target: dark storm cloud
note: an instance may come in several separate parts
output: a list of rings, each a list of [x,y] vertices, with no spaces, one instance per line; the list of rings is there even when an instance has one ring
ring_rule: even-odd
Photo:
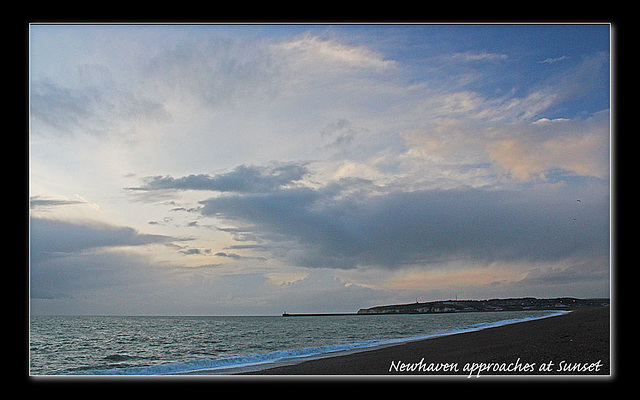
[[[609,247],[609,209],[605,185],[589,189],[598,194],[593,201],[576,203],[575,191],[552,188],[524,189],[520,191],[495,191],[476,189],[401,191],[365,196],[361,190],[357,195],[344,195],[349,187],[335,183],[319,189],[301,187],[275,190],[271,192],[227,195],[202,201],[202,214],[251,224],[255,237],[282,249],[285,242],[290,250],[282,253],[288,261],[308,267],[351,268],[369,265],[392,267],[413,264],[428,264],[459,260],[473,260],[479,263],[514,260],[551,261],[588,254],[607,255]]]
[[[72,297],[80,292],[117,285],[126,285],[149,281],[153,275],[149,272],[156,269],[141,258],[124,252],[105,252],[100,250],[106,248],[120,246],[135,246],[167,242],[174,239],[166,236],[142,234],[131,228],[92,223],[83,224],[32,217],[30,221],[30,269],[31,299],[39,298],[46,299]]]
[[[94,251],[90,253],[74,253],[63,256],[42,258],[37,260],[32,260],[30,270],[30,298],[38,299],[72,298],[79,294],[91,292],[103,288],[119,286],[125,287],[129,285],[148,283],[157,280],[162,272],[159,268],[146,261],[144,258],[123,252],[106,252]]]
[[[237,192],[244,193],[267,192],[301,180],[308,172],[304,164],[291,163],[274,165],[267,167],[250,166],[240,165],[230,172],[213,176],[205,174],[191,175],[179,178],[174,178],[170,176],[157,176],[149,178],[143,186],[136,188],[128,188],[132,190],[146,191],[167,190],[207,190],[225,192]]]
[[[378,186],[364,179],[343,179],[315,188],[302,185],[300,181],[309,173],[305,164],[289,163],[266,166],[240,166],[227,173],[216,175],[191,175],[181,178],[153,177],[135,191],[147,192],[173,190],[217,190],[221,195],[200,202],[199,213],[228,221],[232,225],[241,224],[242,228],[219,228],[234,234],[234,240],[259,244],[261,250],[271,251],[273,256],[298,266],[348,269],[363,266],[375,266],[391,268],[409,265],[426,265],[456,261],[482,263],[514,261],[554,261],[583,256],[609,256],[609,213],[608,186],[604,180],[576,180],[571,187],[564,185],[523,186],[516,190],[494,190],[469,188],[408,191],[399,186],[394,190]],[[587,197],[577,203],[578,197]]]
[[[174,239],[166,236],[142,234],[129,227],[118,227],[109,225],[93,223],[83,224],[49,219],[45,219],[32,217],[30,221],[30,246],[32,263],[42,257],[61,254],[75,253],[94,248],[118,246],[134,246],[166,242]]]

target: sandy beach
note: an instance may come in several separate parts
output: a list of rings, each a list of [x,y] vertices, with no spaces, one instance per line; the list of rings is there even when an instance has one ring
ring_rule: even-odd
[[[243,373],[254,375],[464,375],[473,378],[489,375],[545,376],[552,375],[611,375],[610,354],[610,308],[599,308],[577,309],[568,314],[491,328],[479,331],[423,340],[367,351],[306,361],[292,365],[280,366],[258,371]]]

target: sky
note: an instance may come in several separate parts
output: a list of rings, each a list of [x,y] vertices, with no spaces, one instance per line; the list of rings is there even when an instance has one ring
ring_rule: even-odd
[[[111,25],[31,24],[29,36],[29,101],[30,313],[35,314],[131,315],[276,315],[286,312],[352,312],[370,306],[421,301],[533,296],[610,297],[611,140],[610,24],[528,24],[240,25],[121,24]]]

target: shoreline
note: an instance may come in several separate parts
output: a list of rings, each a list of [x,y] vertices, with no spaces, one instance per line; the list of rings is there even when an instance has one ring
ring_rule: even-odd
[[[569,313],[545,318],[492,327],[477,331],[467,332],[413,341],[339,355],[330,355],[317,359],[293,361],[287,365],[277,365],[257,370],[230,372],[233,376],[296,375],[312,376],[343,375],[388,375],[399,376],[408,375],[437,376],[456,375],[476,378],[488,375],[514,376],[597,375],[611,376],[610,307],[597,308],[578,308]],[[219,371],[198,371],[195,375],[221,374]]]

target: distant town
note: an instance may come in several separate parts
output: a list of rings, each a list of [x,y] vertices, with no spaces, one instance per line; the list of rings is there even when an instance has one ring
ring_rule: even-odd
[[[610,302],[609,298],[603,298],[583,299],[568,297],[538,299],[533,297],[526,297],[524,298],[515,298],[480,300],[453,300],[424,302],[422,303],[418,302],[406,304],[378,306],[358,310],[357,314],[361,315],[374,314],[422,314],[445,313],[468,312],[510,311],[533,310],[569,309],[587,307],[602,307],[609,306]]]

